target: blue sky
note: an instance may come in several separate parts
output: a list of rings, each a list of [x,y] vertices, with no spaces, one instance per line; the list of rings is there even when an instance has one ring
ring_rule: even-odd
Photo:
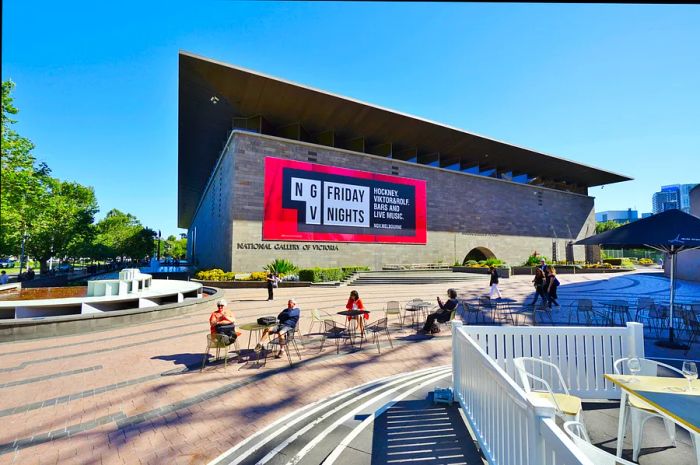
[[[36,144],[35,156],[49,164],[56,176],[94,186],[101,209],[100,218],[112,207],[133,213],[146,225],[168,234],[180,232],[177,226],[177,58],[180,49],[451,125],[493,138],[633,177],[634,181],[590,189],[598,210],[636,208],[641,212],[651,211],[651,194],[664,184],[700,182],[700,5],[641,5],[302,3],[248,2],[32,2],[8,0],[3,2],[2,78],[16,81],[15,102],[20,109],[18,130]]]

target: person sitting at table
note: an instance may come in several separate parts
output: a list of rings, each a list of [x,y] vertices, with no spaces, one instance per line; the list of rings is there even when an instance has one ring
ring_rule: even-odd
[[[220,334],[228,337],[229,342],[234,342],[237,336],[235,329],[236,321],[231,311],[225,308],[227,301],[221,298],[217,303],[217,310],[211,313],[209,320],[211,335]]]
[[[451,288],[447,290],[447,292],[449,298],[445,303],[437,296],[437,301],[439,308],[436,312],[429,314],[423,327],[418,333],[425,333],[429,332],[435,323],[436,320],[441,323],[449,321],[452,313],[458,306],[457,293],[455,289]]]
[[[279,359],[282,355],[283,347],[285,345],[286,335],[289,331],[294,331],[299,320],[301,311],[297,306],[296,300],[292,298],[288,300],[287,307],[277,316],[278,324],[270,328],[264,330],[259,342],[255,348],[255,352],[261,352],[263,345],[269,342],[270,334],[277,334],[280,343],[279,346],[279,352],[274,356]]]
[[[348,310],[365,310],[362,300],[359,297],[359,293],[355,290],[351,290],[349,298],[345,308]],[[369,313],[365,313],[363,317],[355,316],[356,317],[348,316],[347,319],[349,321],[355,319],[359,327],[361,332],[364,332],[364,324],[363,319],[369,319]]]

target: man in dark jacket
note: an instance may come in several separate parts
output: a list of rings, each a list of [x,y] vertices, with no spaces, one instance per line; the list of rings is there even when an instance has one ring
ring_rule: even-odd
[[[287,307],[277,316],[278,322],[276,326],[264,330],[259,343],[255,347],[255,352],[259,352],[264,344],[268,342],[270,338],[269,334],[277,334],[280,342],[280,351],[274,356],[279,359],[282,355],[282,350],[286,340],[286,333],[294,331],[299,320],[300,316],[300,310],[297,306],[295,299],[288,299]]]

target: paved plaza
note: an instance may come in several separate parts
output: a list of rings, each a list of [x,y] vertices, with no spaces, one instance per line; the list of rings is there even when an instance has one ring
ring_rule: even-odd
[[[225,370],[222,363],[208,364],[200,374],[210,309],[157,322],[74,336],[0,344],[0,464],[153,464],[157,463],[206,464],[279,419],[352,388],[395,375],[451,365],[451,342],[448,330],[434,337],[418,336],[415,331],[392,326],[393,349],[383,340],[380,355],[374,345],[366,344],[359,351],[328,344],[319,352],[319,338],[310,338],[292,368],[285,359],[272,359],[262,366],[233,359]],[[268,302],[266,289],[225,290],[225,296],[240,323],[252,322],[262,315],[277,315],[289,297],[295,297],[302,309],[302,332],[307,333],[310,324],[309,311],[314,307],[333,314],[343,309],[351,287],[278,288],[273,302]],[[556,322],[568,322],[567,304],[578,297],[598,299],[631,298],[646,294],[664,301],[668,295],[668,281],[656,271],[605,275],[592,274],[560,275],[562,308],[553,311]],[[406,301],[417,297],[433,302],[438,295],[444,298],[448,284],[367,286],[356,288],[374,320],[388,300]],[[533,294],[529,275],[500,280],[503,295],[519,302]],[[389,413],[400,417],[420,405],[434,385],[429,383],[423,390],[408,394]],[[363,447],[347,449],[368,454],[386,449],[371,447],[379,440],[376,425],[363,429]],[[487,292],[488,276],[456,285],[460,294],[468,296]],[[681,281],[678,286],[679,301],[700,300],[700,284]],[[649,340],[646,345],[646,356],[677,358],[683,355],[677,351],[661,350]],[[245,359],[254,354],[246,349],[248,333],[240,339]],[[697,343],[687,357],[697,359],[700,352]],[[383,463],[380,454],[371,459],[371,463]],[[455,411],[432,412],[453,417]],[[471,445],[460,444],[465,455]]]

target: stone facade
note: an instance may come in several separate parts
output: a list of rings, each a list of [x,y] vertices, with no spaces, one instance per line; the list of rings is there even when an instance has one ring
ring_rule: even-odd
[[[565,258],[566,243],[593,234],[595,227],[593,197],[475,175],[382,157],[263,135],[241,132],[234,132],[210,180],[189,231],[189,256],[202,268],[219,267],[225,270],[246,271],[258,270],[275,258],[285,258],[302,267],[321,266],[366,265],[378,270],[385,264],[442,262],[450,264],[462,261],[470,250],[477,247],[487,248],[497,257],[511,264],[521,264],[534,250],[551,258],[553,241],[557,246],[559,260]],[[262,241],[264,159],[269,156],[426,180],[428,230],[427,245],[351,243],[281,242]],[[584,260],[585,252],[583,246],[574,246],[575,260]]]

